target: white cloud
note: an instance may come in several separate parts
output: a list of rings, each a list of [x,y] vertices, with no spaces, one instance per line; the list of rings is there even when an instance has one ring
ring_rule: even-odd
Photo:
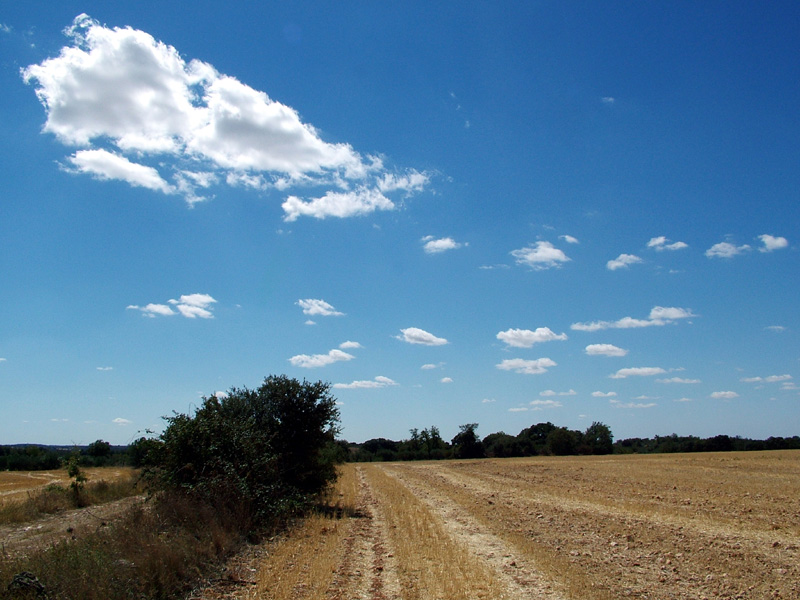
[[[553,390],[545,390],[538,394],[542,397],[546,397],[569,396],[574,396],[578,394],[573,388],[565,392],[557,392]]]
[[[525,412],[529,410],[527,407],[515,407],[513,408],[509,408],[508,411],[511,412]]]
[[[535,400],[530,402],[530,405],[534,407],[533,411],[534,410],[539,410],[555,408],[559,408],[563,406],[561,402],[553,400]]]
[[[284,220],[288,222],[294,221],[301,216],[308,216],[318,219],[333,217],[343,218],[368,214],[378,210],[393,210],[396,206],[378,190],[364,187],[360,187],[353,191],[328,191],[324,196],[308,200],[304,200],[294,195],[287,198],[282,205],[285,214]]]
[[[633,376],[652,376],[666,373],[665,369],[658,367],[638,367],[636,368],[626,368],[620,369],[615,373],[609,376],[610,378],[617,379],[622,379]]]
[[[540,241],[528,247],[512,251],[511,255],[515,257],[517,264],[528,266],[535,270],[543,270],[561,266],[561,264],[570,261],[563,251],[554,247],[550,242],[544,241]]]
[[[107,366],[103,366],[105,367],[96,367],[96,370],[104,372],[111,371],[113,370],[113,367]],[[0,360],[4,360],[2,359],[0,359]]]
[[[771,252],[778,249],[782,249],[788,247],[788,242],[786,238],[782,237],[775,237],[768,234],[764,234],[757,237],[763,242],[763,247],[758,249],[761,252]]]
[[[1,362],[5,362],[8,360],[5,358],[0,358],[0,364]]]
[[[765,377],[755,376],[757,377],[744,378],[740,379],[741,382],[752,383],[758,383],[762,382],[771,383],[788,381],[793,379],[793,375],[785,374],[783,375],[774,375]]]
[[[295,303],[302,308],[303,314],[315,316],[343,316],[344,313],[337,311],[332,305],[325,301],[320,299],[300,299]]]
[[[120,180],[134,186],[142,187],[167,194],[173,194],[177,189],[165,181],[154,168],[133,162],[124,157],[102,149],[94,150],[80,150],[68,159],[78,172],[90,174],[101,180]]]
[[[611,344],[592,344],[586,346],[585,351],[587,355],[595,356],[599,355],[611,357],[619,357],[626,356],[629,351]]]
[[[331,387],[338,389],[378,389],[390,386],[399,385],[394,381],[388,377],[378,376],[371,380],[366,380],[354,381],[348,384],[342,383],[335,384]]]
[[[448,343],[446,339],[438,337],[426,331],[412,326],[411,328],[401,329],[402,336],[396,336],[397,338],[408,343],[435,346],[444,345]]]
[[[674,402],[680,402],[682,403],[691,402],[695,401],[693,399],[685,397],[681,397],[683,398],[675,399]]]
[[[534,344],[558,340],[568,340],[566,333],[556,334],[547,327],[539,327],[535,331],[518,329],[510,329],[498,333],[496,337],[511,347],[531,348]]]
[[[748,251],[752,248],[748,245],[737,246],[728,242],[721,242],[714,245],[705,252],[705,255],[710,258],[731,258]]]
[[[305,368],[314,368],[326,366],[341,361],[348,361],[354,359],[355,357],[347,353],[337,349],[332,349],[326,354],[307,355],[303,354],[291,357],[289,361],[293,366]]]
[[[424,244],[423,248],[426,253],[431,254],[440,253],[449,250],[461,248],[463,244],[457,242],[449,237],[437,239],[433,238],[433,236],[426,236],[421,240]]]
[[[643,409],[652,408],[658,405],[655,403],[636,403],[632,402],[628,403],[623,403],[617,400],[610,400],[609,402],[613,407],[621,409]]]
[[[77,17],[67,32],[71,42],[56,56],[22,70],[23,79],[32,85],[46,112],[45,132],[53,134],[64,144],[81,148],[69,159],[76,170],[106,179],[115,179],[167,194],[182,194],[190,204],[201,199],[194,190],[219,183],[263,190],[271,187],[280,191],[293,187],[329,187],[327,194],[307,202],[291,194],[284,204],[285,220],[292,221],[300,216],[345,217],[395,207],[385,193],[418,193],[428,186],[430,175],[411,169],[399,174],[388,170],[379,157],[359,155],[348,143],[326,143],[313,126],[302,121],[296,110],[196,59],[187,63],[176,49],[156,40],[148,33],[128,27],[106,28],[84,14]]]
[[[437,364],[429,363],[421,366],[422,371],[423,370],[431,370],[436,369],[442,366],[442,363]]]
[[[518,359],[507,359],[495,366],[499,369],[512,371],[523,374],[541,374],[546,373],[548,369],[558,365],[554,361],[549,358],[541,358],[532,360]]]
[[[615,99],[614,97],[607,96],[605,97],[601,97],[601,99],[600,99],[603,104],[608,105],[610,106],[614,104],[616,100]]]
[[[669,383],[690,384],[697,384],[702,382],[698,379],[689,379],[677,377],[671,377],[673,378],[659,379],[655,380],[660,383],[664,383],[669,384]]]
[[[596,391],[591,393],[592,397],[603,398],[610,398],[615,397],[617,396],[617,392],[606,392]]]
[[[440,380],[440,383],[444,383],[445,384],[449,383],[453,383],[454,380],[452,378],[448,377],[445,377]]]
[[[214,317],[211,311],[211,305],[217,302],[214,298],[207,294],[196,294],[182,295],[179,300],[172,299],[168,300],[168,304],[163,304],[151,303],[144,306],[132,305],[127,306],[126,309],[138,310],[142,312],[144,316],[154,318],[157,316],[172,316],[178,314],[188,318],[200,318],[209,319]],[[169,305],[173,305],[178,310],[177,314]]]
[[[650,316],[646,319],[637,319],[630,317],[625,317],[616,321],[598,321],[587,323],[575,323],[571,325],[571,329],[583,331],[596,331],[608,329],[621,329],[638,328],[654,326],[662,326],[677,320],[689,318],[697,316],[689,309],[674,307],[665,307],[657,306],[650,310]]]
[[[496,399],[492,398],[485,398],[480,402],[485,403],[495,403],[496,401]]]
[[[688,244],[680,241],[672,243],[667,243],[670,241],[664,236],[658,236],[650,239],[647,244],[647,248],[652,248],[658,251],[666,251],[664,250],[673,251],[688,248]]]
[[[114,419],[111,421],[115,424],[122,426],[129,425],[133,422],[129,420],[124,418],[118,417]]]
[[[606,266],[608,270],[617,270],[623,268],[628,268],[630,265],[644,262],[640,257],[630,254],[620,254],[616,259],[608,261]]]
[[[570,235],[562,235],[558,238],[570,244],[579,244],[579,240],[576,238]]]
[[[352,341],[346,341],[339,345],[339,348],[344,350],[349,349],[359,349],[363,347],[360,343]]]
[[[767,330],[772,331],[778,333],[782,332],[786,330],[785,326],[778,325],[774,325],[772,326],[768,326],[764,328]]]
[[[739,397],[739,394],[733,391],[718,391],[711,394],[710,393],[710,397],[714,399],[733,399]]]

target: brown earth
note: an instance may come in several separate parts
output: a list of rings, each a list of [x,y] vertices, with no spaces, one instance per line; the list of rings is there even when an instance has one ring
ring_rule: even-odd
[[[779,452],[523,459],[346,465],[354,472],[351,505],[335,517],[253,548],[230,567],[227,575],[191,596],[197,599],[239,598],[301,599],[522,598],[601,600],[624,598],[666,600],[800,598],[800,451]]]

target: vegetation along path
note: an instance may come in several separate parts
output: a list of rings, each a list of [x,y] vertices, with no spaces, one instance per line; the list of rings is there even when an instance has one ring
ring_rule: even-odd
[[[305,521],[287,536],[271,540],[216,584],[196,593],[193,598],[344,599],[562,599],[607,600],[619,598],[661,599],[800,598],[800,451],[783,452],[519,459],[345,465],[331,501],[331,510]]]

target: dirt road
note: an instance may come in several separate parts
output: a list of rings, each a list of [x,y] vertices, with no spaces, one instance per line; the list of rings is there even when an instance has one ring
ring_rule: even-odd
[[[340,484],[338,518],[327,515],[261,548],[260,553],[227,573],[227,583],[199,592],[194,598],[346,599],[556,599],[607,600],[621,598],[659,599],[800,598],[800,453],[753,453],[716,455],[462,461],[349,465]]]

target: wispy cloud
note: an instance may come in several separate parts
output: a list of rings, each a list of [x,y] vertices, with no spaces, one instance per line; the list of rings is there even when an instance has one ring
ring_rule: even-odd
[[[547,327],[540,327],[533,331],[520,329],[510,329],[497,333],[496,337],[511,347],[531,348],[534,344],[558,340],[568,340],[566,333],[558,334],[555,333]]]
[[[167,304],[151,303],[143,306],[133,305],[126,306],[126,309],[137,310],[143,313],[143,316],[154,318],[158,316],[167,316],[180,315],[190,319],[198,318],[209,319],[213,318],[212,305],[217,302],[211,295],[196,293],[194,294],[183,295],[178,299],[170,299]]]
[[[578,394],[573,388],[567,391],[557,392],[553,390],[545,390],[538,394],[542,397],[549,397],[570,396],[574,396]]]
[[[634,402],[624,403],[620,401],[611,399],[609,402],[614,408],[625,409],[646,409],[651,408],[657,406],[657,404],[652,402],[646,403],[636,403]]]
[[[789,374],[785,374],[781,375],[773,375],[765,377],[760,377],[760,376],[745,378],[740,379],[741,382],[752,383],[771,383],[788,381],[793,379],[793,376]]]
[[[46,110],[45,132],[54,134],[64,145],[78,148],[67,160],[68,170],[102,179],[119,180],[160,193],[183,196],[190,205],[206,199],[213,186],[219,184],[282,192],[291,188],[328,188],[322,195],[307,199],[298,194],[288,195],[283,204],[286,222],[305,216],[316,218],[356,216],[396,207],[387,194],[416,194],[427,187],[431,175],[412,169],[398,171],[387,168],[379,156],[363,156],[347,143],[326,143],[313,126],[302,121],[296,110],[198,60],[185,61],[176,48],[160,42],[146,32],[128,27],[108,28],[82,13],[66,32],[71,42],[57,56],[21,70],[24,81],[36,85],[36,94]]]
[[[647,319],[637,319],[630,317],[625,317],[616,321],[598,321],[587,323],[575,323],[571,325],[571,329],[582,331],[595,331],[609,329],[621,329],[638,328],[654,326],[662,326],[672,322],[697,316],[689,309],[674,307],[666,307],[656,306],[651,310]]]
[[[417,344],[431,346],[447,345],[448,341],[444,338],[438,337],[424,330],[412,326],[411,328],[401,329],[401,335],[395,337],[398,339],[411,344]]]
[[[647,244],[647,247],[659,251],[673,251],[688,248],[688,244],[680,241],[670,243],[670,240],[664,236],[659,236],[650,239]]]
[[[535,400],[530,402],[530,405],[534,408],[531,410],[540,410],[557,408],[561,408],[563,405],[561,402],[553,400]]]
[[[120,426],[124,426],[132,424],[132,421],[124,418],[119,417],[112,419],[112,423],[113,423]]]
[[[676,377],[660,379],[655,380],[659,383],[663,383],[670,384],[668,383],[689,384],[697,384],[702,382],[698,379],[691,379]]]
[[[333,384],[332,388],[341,389],[378,389],[390,386],[399,385],[395,381],[387,377],[382,376],[378,376],[371,380],[366,380],[354,381],[348,384],[340,383]]]
[[[593,397],[600,398],[610,398],[615,397],[617,396],[617,392],[608,392],[594,391],[596,392],[592,392],[591,396]]]
[[[666,373],[665,369],[658,367],[636,367],[632,368],[626,368],[620,369],[615,373],[609,376],[611,379],[622,379],[633,376],[653,376]]]
[[[739,394],[733,391],[717,391],[710,394],[711,399],[733,399],[739,397]]]

